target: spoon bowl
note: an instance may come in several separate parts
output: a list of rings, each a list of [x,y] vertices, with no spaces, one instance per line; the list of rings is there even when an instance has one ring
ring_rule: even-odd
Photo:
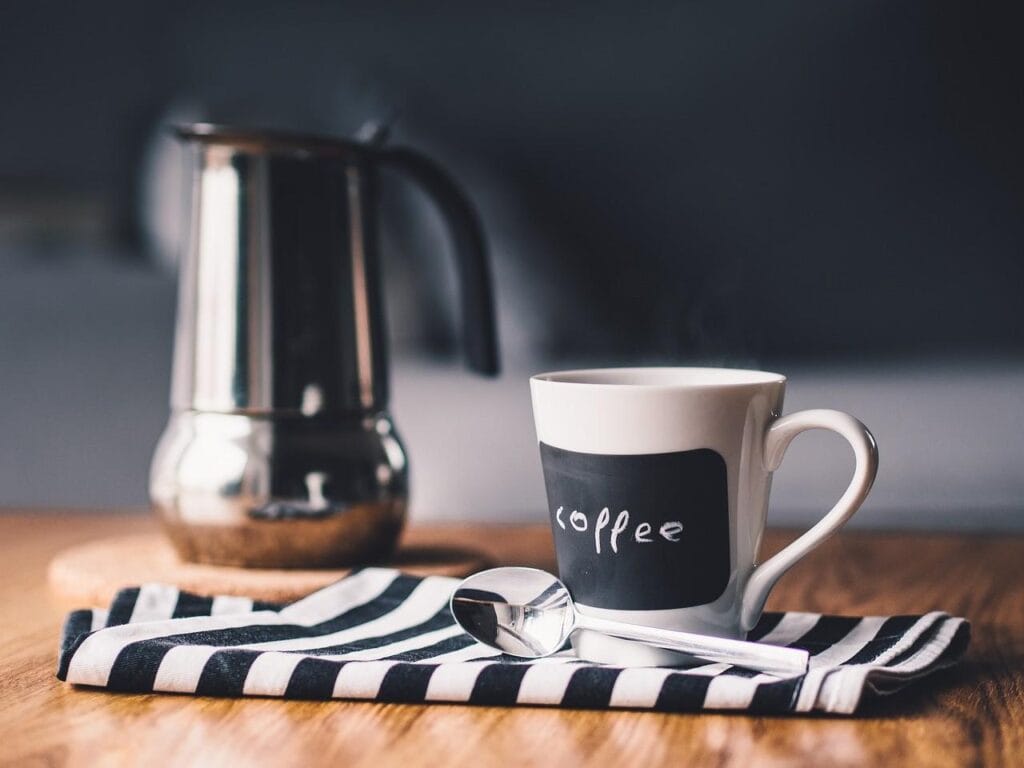
[[[465,579],[451,595],[450,606],[454,618],[466,632],[481,642],[511,655],[526,658],[538,658],[550,655],[563,648],[575,624],[574,608],[568,590],[560,580],[548,573],[537,569],[521,567],[506,567],[484,571]]]

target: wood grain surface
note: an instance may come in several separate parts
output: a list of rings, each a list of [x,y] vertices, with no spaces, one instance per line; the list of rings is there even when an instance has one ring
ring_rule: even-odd
[[[112,536],[68,547],[55,555],[48,567],[48,583],[54,596],[72,606],[108,604],[119,589],[127,584],[164,583],[201,595],[235,595],[279,603],[291,602],[337,581],[350,572],[349,568],[301,569],[249,568],[183,562],[160,531]],[[465,576],[491,566],[490,561],[479,551],[465,547],[453,547],[449,542],[429,541],[431,529],[413,529],[406,532],[403,544],[383,566],[394,567],[417,576]]]
[[[937,608],[969,617],[973,624],[973,642],[964,663],[894,697],[874,702],[855,718],[814,716],[769,718],[730,714],[673,714],[345,702],[294,702],[272,699],[233,700],[166,695],[129,695],[71,688],[54,678],[55,650],[63,611],[46,590],[46,566],[53,554],[70,544],[116,534],[145,533],[155,528],[144,514],[53,511],[0,516],[0,765],[304,765],[381,766],[672,765],[761,766],[818,765],[1020,765],[1024,759],[1024,537],[845,533],[828,543],[783,578],[768,607],[854,614],[920,613]],[[495,528],[466,526],[419,529],[421,539],[482,549],[497,561],[551,568],[554,560],[545,526]],[[767,549],[777,550],[791,534],[772,533]]]

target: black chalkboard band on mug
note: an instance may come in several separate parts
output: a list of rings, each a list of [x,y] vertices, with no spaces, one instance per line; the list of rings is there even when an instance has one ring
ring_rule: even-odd
[[[729,581],[730,563],[728,507],[725,460],[717,452],[707,449],[654,454],[611,455],[575,452],[540,443],[540,450],[548,499],[552,509],[552,530],[560,569],[572,574],[573,599],[588,605],[621,610],[658,610],[711,603],[721,595]]]

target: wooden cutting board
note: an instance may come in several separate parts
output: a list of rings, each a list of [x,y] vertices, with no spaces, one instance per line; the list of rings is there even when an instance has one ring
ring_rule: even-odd
[[[107,538],[68,548],[54,557],[49,566],[48,576],[51,590],[61,602],[80,607],[106,605],[121,588],[152,582],[171,584],[183,590],[203,595],[236,595],[274,602],[290,602],[317,590],[347,575],[351,569],[258,569],[190,563],[181,561],[163,534],[156,532]],[[419,533],[414,529],[408,532],[399,549],[390,561],[379,565],[398,568],[413,575],[462,577],[492,565],[486,555],[468,548],[449,547],[437,543],[428,531]]]

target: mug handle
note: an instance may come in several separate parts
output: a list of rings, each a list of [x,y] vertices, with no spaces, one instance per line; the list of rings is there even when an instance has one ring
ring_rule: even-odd
[[[868,494],[877,473],[878,455],[875,439],[865,425],[848,414],[835,410],[816,409],[798,412],[778,419],[767,429],[764,445],[764,463],[768,472],[774,472],[779,466],[790,443],[798,434],[811,429],[826,429],[842,435],[854,450],[855,466],[853,476],[845,492],[832,509],[815,525],[767,561],[755,567],[743,591],[740,620],[743,631],[750,631],[759,619],[769,593],[779,578],[799,560],[835,533],[859,508]]]

